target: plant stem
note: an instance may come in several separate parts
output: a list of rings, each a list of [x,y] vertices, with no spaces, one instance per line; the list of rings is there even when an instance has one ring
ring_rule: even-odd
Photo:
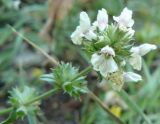
[[[123,122],[111,112],[108,108],[96,95],[91,91],[89,91],[88,94],[92,99],[100,105],[100,107],[102,107],[108,114],[116,123],[117,124],[124,124],[124,122]]]
[[[134,100],[133,102],[133,98],[132,100],[129,95],[122,89],[120,92],[117,93],[121,93],[120,94],[126,102],[128,105],[129,106],[131,107],[133,111],[137,111],[137,113],[139,113],[144,120],[145,120],[147,124],[152,124],[149,118],[147,118],[147,117],[141,109],[135,102]]]
[[[37,45],[35,44],[27,38],[17,31],[16,30],[16,29],[9,25],[8,25],[12,30],[14,32],[20,37],[24,39],[25,41],[38,50],[46,57],[54,64],[57,65],[59,65],[59,63],[56,59],[51,56],[41,48]]]
[[[26,103],[24,104],[27,105],[28,105],[35,102],[39,100],[41,100],[50,96],[56,93],[59,89],[57,87],[56,89],[52,89],[46,92],[39,96],[38,96]]]
[[[9,108],[1,110],[0,111],[0,115],[3,115],[8,113],[12,111],[13,109],[13,107],[9,107]]]

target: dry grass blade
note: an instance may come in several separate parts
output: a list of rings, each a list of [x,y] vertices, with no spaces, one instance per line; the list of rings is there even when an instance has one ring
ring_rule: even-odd
[[[53,64],[58,65],[59,63],[55,58],[51,56],[37,45],[35,44],[27,38],[17,31],[16,30],[16,29],[9,25],[9,26],[12,30],[14,32],[19,36],[23,38],[25,41],[38,50],[46,57],[50,60]]]

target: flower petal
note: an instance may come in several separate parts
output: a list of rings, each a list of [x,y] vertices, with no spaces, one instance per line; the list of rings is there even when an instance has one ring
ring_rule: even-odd
[[[135,32],[132,28],[128,28],[127,31],[127,33],[131,39],[133,37]]]
[[[129,60],[130,64],[132,65],[134,69],[139,70],[141,70],[142,62],[142,57],[140,55],[136,54],[132,54],[130,59]]]
[[[145,43],[147,44],[143,44],[141,45],[136,47],[132,47],[130,51],[135,54],[140,54],[138,55],[143,56],[152,50],[154,50],[158,47],[156,45]]]
[[[102,31],[107,27],[108,23],[108,15],[106,10],[104,9],[100,10],[99,9],[97,17],[97,21],[98,25],[97,23],[99,29],[101,30],[99,31]]]
[[[91,58],[91,62],[93,66],[93,69],[97,71],[101,71],[100,72],[103,77],[106,77],[108,73],[112,73],[117,71],[118,70],[118,66],[112,57],[107,58],[106,56],[102,54],[100,55],[99,56],[96,52],[95,54],[93,54]]]
[[[91,30],[89,30],[84,36],[85,38],[91,41],[92,40],[97,38],[97,35]]]
[[[118,69],[118,65],[117,64],[112,57],[108,57],[110,58],[104,60],[103,62],[99,67],[100,72],[102,76],[106,77],[108,74],[108,73],[112,73],[117,71]],[[104,55],[103,55],[104,57],[106,56]]]
[[[127,27],[131,28],[133,26],[134,22],[134,20],[132,18],[132,12],[133,11],[129,10],[126,6],[121,13],[120,16],[116,17],[114,15],[113,19],[119,24],[117,25],[124,27],[122,26]]]
[[[141,80],[142,80],[142,79],[141,75],[131,72],[124,72],[123,77],[124,77],[124,81],[127,82],[137,82]]]
[[[81,45],[82,44],[81,31],[79,26],[78,26],[75,31],[71,34],[71,39],[73,43],[77,45]]]
[[[142,57],[143,56],[152,50],[154,50],[158,47],[155,45],[146,43],[144,44],[143,44],[138,47],[139,49],[139,53]]]
[[[111,55],[111,56],[115,56],[115,52],[113,48],[112,48],[107,45],[101,49],[101,53]]]
[[[90,19],[87,13],[85,12],[81,12],[80,15],[80,28],[83,33],[85,32],[90,28],[91,24]]]
[[[99,67],[102,63],[104,61],[104,57],[101,55],[99,55],[96,53],[92,55],[91,60],[91,64],[93,65],[93,69],[97,71],[99,71]]]

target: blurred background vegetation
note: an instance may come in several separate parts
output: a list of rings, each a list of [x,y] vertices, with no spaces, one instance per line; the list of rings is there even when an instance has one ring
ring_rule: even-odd
[[[70,39],[70,36],[79,22],[79,14],[82,10],[87,11],[92,20],[96,18],[97,10],[102,8],[106,9],[111,21],[113,15],[119,15],[122,9],[127,6],[129,9],[133,10],[133,17],[135,21],[134,28],[136,32],[135,35],[135,40],[139,43],[153,43],[160,47],[160,0],[47,0],[0,0],[0,109],[7,106],[8,91],[13,87],[27,85],[36,87],[39,92],[43,92],[51,87],[45,84],[39,80],[39,76],[44,73],[49,73],[54,65],[39,52],[26,42],[20,37],[14,34],[8,26],[8,24],[16,28],[21,33],[51,55],[57,57],[60,61],[71,62],[82,69],[88,65],[88,59],[81,49],[73,45]],[[48,124],[115,124],[108,117],[106,113],[88,98],[82,95],[82,101],[78,101],[71,99],[63,93],[60,93],[44,101],[41,106],[43,112],[41,116],[43,123]],[[150,53],[144,58],[142,74],[144,78],[142,82],[133,84],[129,83],[124,87],[131,96],[145,112],[154,124],[160,124],[160,63],[160,49]],[[143,124],[141,117],[124,105],[118,103],[122,101],[114,95],[109,95],[110,92],[106,89],[97,86],[96,79],[97,75],[93,72],[88,77],[89,85],[101,99],[107,100],[110,96],[110,109],[115,114],[129,124]],[[17,123],[27,123],[27,121],[17,121]],[[0,120],[4,119],[0,116]]]

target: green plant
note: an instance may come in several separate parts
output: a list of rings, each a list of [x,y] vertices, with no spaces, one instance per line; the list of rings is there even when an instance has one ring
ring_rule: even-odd
[[[71,36],[73,43],[77,45],[81,45],[83,49],[87,52],[91,61],[92,66],[87,67],[87,68],[80,72],[78,68],[74,67],[69,63],[60,63],[50,56],[44,51],[32,42],[19,33],[13,28],[11,29],[15,32],[22,38],[38,50],[57,66],[57,67],[53,69],[51,74],[46,74],[41,76],[41,79],[50,83],[53,87],[52,89],[39,95],[38,96],[32,88],[26,87],[22,90],[18,88],[13,89],[11,92],[11,96],[9,102],[11,107],[7,109],[0,112],[0,116],[1,115],[11,112],[9,118],[2,122],[2,124],[11,123],[16,119],[24,117],[25,115],[28,116],[28,121],[32,124],[36,123],[36,113],[39,108],[39,101],[53,95],[59,91],[63,91],[68,94],[72,97],[76,98],[80,98],[80,93],[87,94],[103,108],[114,121],[118,123],[123,124],[124,122],[119,118],[114,115],[103,103],[94,93],[87,88],[87,82],[85,78],[88,73],[94,69],[100,74],[100,76],[109,82],[113,88],[115,90],[126,100],[129,106],[134,110],[139,113],[144,120],[149,124],[151,124],[150,120],[146,116],[141,109],[126,93],[122,88],[125,82],[129,82],[131,81],[136,82],[142,80],[141,76],[135,73],[131,72],[126,72],[125,65],[127,63],[132,65],[134,69],[140,70],[141,66],[142,56],[152,50],[156,49],[155,45],[148,44],[144,44],[137,47],[134,47],[132,42],[134,33],[134,31],[132,28],[134,22],[132,18],[132,11],[125,8],[119,17],[114,17],[115,24],[108,24],[108,17],[107,13],[105,9],[99,10],[97,18],[93,25],[92,25],[88,16],[84,11],[80,15],[80,24],[75,31]],[[125,16],[129,17],[125,20],[123,19]]]

